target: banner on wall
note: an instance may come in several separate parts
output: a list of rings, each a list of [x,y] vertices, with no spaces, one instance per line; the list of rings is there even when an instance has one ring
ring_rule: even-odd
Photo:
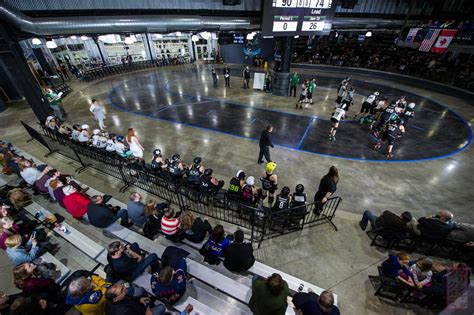
[[[421,30],[421,28],[410,28],[410,29],[407,35],[405,42],[414,42],[414,41],[419,30]]]
[[[430,28],[427,32],[424,39],[421,44],[419,48],[419,51],[429,52],[431,48],[436,40],[441,30],[442,29],[434,29]]]
[[[447,49],[458,31],[455,29],[443,29],[440,34],[436,42],[433,46],[431,50],[431,52],[436,53],[444,53]]]

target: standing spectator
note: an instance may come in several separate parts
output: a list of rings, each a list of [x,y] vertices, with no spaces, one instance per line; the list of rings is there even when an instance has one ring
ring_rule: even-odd
[[[85,276],[79,277],[71,281],[67,287],[66,304],[71,305],[83,315],[100,315],[104,314],[106,301],[105,296],[106,290],[111,284],[105,281],[106,280],[96,275],[92,275],[87,278]]]
[[[113,277],[117,277],[119,279],[135,279],[145,271],[149,265],[151,268],[152,272],[158,272],[160,268],[158,257],[154,252],[146,257],[141,252],[141,250],[137,243],[124,245],[119,241],[115,241],[108,245],[108,253],[107,258],[109,265],[113,272]]]
[[[300,79],[296,71],[290,79],[290,91],[289,95],[290,97],[293,92],[293,97],[296,97],[296,92],[298,84]]]
[[[146,220],[146,217],[144,211],[145,206],[141,201],[141,196],[138,192],[134,192],[130,194],[129,200],[127,204],[127,208],[128,216],[135,224],[141,227],[145,224]]]
[[[259,141],[259,145],[260,149],[257,163],[259,164],[263,163],[263,155],[267,161],[267,162],[271,162],[270,152],[269,147],[275,148],[274,147],[273,143],[271,140],[270,135],[273,131],[273,126],[271,125],[267,125],[266,129],[262,131],[261,136]]]
[[[243,71],[244,87],[244,89],[249,89],[249,82],[251,75],[250,71],[248,66],[247,65]]]
[[[225,83],[225,87],[229,87],[230,89],[230,68],[226,65],[223,71],[224,75]]]
[[[6,248],[6,252],[8,256],[14,265],[18,265],[27,262],[31,262],[40,255],[38,243],[36,239],[30,238],[24,247],[21,246],[22,242],[22,236],[17,234],[8,237],[5,241]]]
[[[224,265],[227,269],[233,272],[242,272],[247,270],[254,264],[255,260],[253,253],[253,246],[249,243],[244,243],[244,234],[241,230],[237,230],[234,234],[234,240],[224,253],[225,260]]]
[[[120,225],[127,227],[133,226],[133,223],[129,221],[127,209],[120,209],[114,213],[112,207],[104,203],[104,197],[100,195],[96,195],[91,198],[91,202],[89,204],[87,213],[89,222],[94,226],[100,228],[105,228],[116,222],[119,218],[121,221]]]
[[[332,292],[326,290],[321,293],[320,296],[311,291],[307,293],[299,292],[294,295],[292,301],[294,305],[298,315],[340,315],[340,311],[334,304],[334,297]]]
[[[337,185],[339,181],[338,169],[334,166],[331,166],[328,173],[321,179],[318,190],[314,197],[315,208],[314,210],[317,215],[320,215],[324,205],[327,201],[330,196],[334,194],[337,189]]]
[[[161,220],[161,231],[164,235],[167,238],[171,240],[177,240],[179,237],[179,231],[180,221],[178,213],[175,214],[174,210],[168,207],[164,209],[164,215]]]
[[[83,216],[87,213],[88,208],[87,208],[90,203],[89,197],[83,193],[78,191],[71,185],[65,185],[62,190],[65,196],[63,202],[67,211],[77,220],[81,220]]]
[[[61,95],[56,93],[50,88],[47,87],[44,89],[45,93],[45,97],[54,113],[54,114],[59,120],[64,121],[60,106],[62,105],[62,102]]]
[[[185,258],[181,258],[179,261],[178,266],[176,270],[169,266],[164,267],[159,273],[152,274],[151,283],[151,287],[156,297],[162,301],[168,304],[175,304],[184,294],[186,290],[186,284],[187,266]]]
[[[150,298],[146,295],[140,296],[130,296],[129,292],[129,288],[125,283],[119,282],[108,288],[105,296],[107,300],[105,314],[110,315],[164,315],[166,311],[166,307],[160,303],[158,305],[154,306]]]
[[[129,146],[131,152],[134,157],[143,160],[143,153],[144,149],[140,142],[139,141],[133,128],[129,128],[127,132],[126,139],[127,142]]]
[[[218,83],[217,84],[218,80],[218,76],[215,69],[213,67],[211,70],[212,80],[213,78],[213,83],[214,87],[217,87]]]
[[[283,315],[286,313],[287,305],[287,298],[289,294],[288,284],[282,278],[279,274],[274,273],[266,279],[259,278],[254,281],[252,285],[252,295],[249,302],[249,306],[254,315]]]
[[[106,128],[104,121],[106,117],[106,112],[104,107],[102,104],[98,103],[96,99],[92,99],[92,103],[89,109],[92,114],[93,114],[95,119],[98,121],[100,129],[103,130]]]

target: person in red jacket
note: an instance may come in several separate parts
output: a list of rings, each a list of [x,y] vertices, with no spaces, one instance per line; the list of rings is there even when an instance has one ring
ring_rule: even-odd
[[[89,196],[83,193],[77,191],[74,187],[70,185],[63,186],[63,191],[65,195],[63,202],[65,206],[67,211],[76,219],[80,220],[87,212],[88,206],[91,202]]]
[[[43,298],[49,301],[57,301],[59,296],[59,286],[55,282],[53,278],[49,277],[45,278],[41,277],[40,273],[37,269],[35,264],[30,262],[26,262],[17,266],[13,269],[14,283],[17,288],[21,290],[25,296],[33,296]]]

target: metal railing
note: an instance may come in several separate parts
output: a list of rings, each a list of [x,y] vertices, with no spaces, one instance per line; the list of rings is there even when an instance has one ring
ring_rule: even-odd
[[[263,240],[297,231],[308,227],[327,222],[337,231],[337,228],[333,221],[337,209],[342,199],[338,197],[329,198],[325,204],[311,204],[287,209],[276,212],[269,208],[254,204],[250,205],[232,197],[222,191],[214,195],[210,195],[200,187],[188,184],[185,180],[171,178],[167,172],[158,172],[141,162],[132,162],[116,154],[72,140],[65,136],[42,125],[43,135],[24,123],[23,123],[30,136],[44,145],[49,150],[49,154],[56,152],[64,155],[80,163],[80,167],[76,171],[81,172],[88,168],[92,168],[117,179],[124,183],[119,192],[124,192],[132,186],[143,190],[164,200],[176,206],[181,210],[187,210],[247,229],[250,233],[251,241],[259,247]]]

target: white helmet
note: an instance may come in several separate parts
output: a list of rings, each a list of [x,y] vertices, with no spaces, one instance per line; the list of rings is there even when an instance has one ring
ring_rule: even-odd
[[[93,130],[93,132],[94,135],[99,135],[101,131],[99,130],[101,129],[97,129]]]
[[[377,96],[379,95],[379,92],[375,91],[377,92],[374,92],[374,95]]]
[[[253,176],[249,176],[246,181],[246,184],[249,185],[253,186],[255,182],[255,178]]]
[[[89,129],[89,125],[85,124],[84,123],[81,127],[81,129]]]
[[[415,103],[411,102],[413,103],[409,103],[408,106],[408,108],[413,109],[415,108]]]

